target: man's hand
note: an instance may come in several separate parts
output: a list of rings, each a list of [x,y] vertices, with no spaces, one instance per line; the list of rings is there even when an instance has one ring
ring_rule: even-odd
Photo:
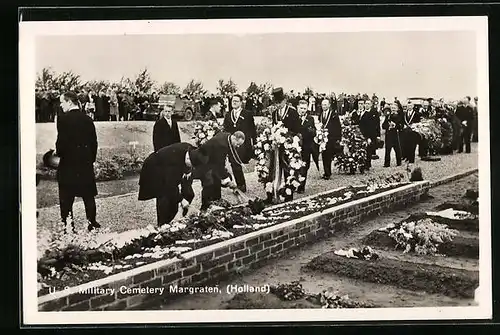
[[[191,172],[187,173],[184,173],[182,177],[182,179],[189,180],[192,174]]]
[[[367,140],[368,145],[369,145],[373,142],[372,141],[369,137]]]
[[[467,126],[467,121],[463,120],[465,121],[462,121],[462,125]]]
[[[190,205],[189,201],[188,201],[185,199],[184,198],[181,202],[181,207],[184,208],[188,208]]]

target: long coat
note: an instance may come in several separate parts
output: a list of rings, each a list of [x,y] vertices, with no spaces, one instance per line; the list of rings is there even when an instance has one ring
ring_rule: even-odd
[[[245,142],[237,151],[239,155],[242,162],[247,164],[253,156],[253,145],[256,141],[257,134],[254,119],[253,112],[246,110],[242,110],[237,120],[234,120],[233,111],[225,114],[223,124],[224,131],[232,134],[237,131],[242,131],[245,135]]]
[[[300,132],[302,139],[302,151],[304,157],[316,151],[315,145],[314,138],[316,134],[315,122],[313,116],[308,115],[302,120],[301,118],[301,125]]]
[[[225,166],[226,159],[231,153],[229,141],[230,133],[223,131],[221,131],[199,147],[200,152],[209,159],[204,167],[199,169],[200,172],[198,174],[204,185],[210,185],[217,180],[223,180],[231,176],[230,175]]]
[[[56,151],[60,159],[60,161],[57,172],[57,179],[60,186],[76,196],[93,196],[97,195],[97,190],[93,165],[96,159],[98,145],[96,131],[94,124],[91,118],[78,109],[74,109],[60,115],[57,120],[57,132]]]
[[[146,200],[171,195],[180,196],[178,188],[182,183],[182,177],[184,173],[190,172],[185,163],[185,156],[188,150],[196,149],[192,144],[180,142],[163,148],[149,155],[144,162],[140,173],[139,186],[139,191],[138,200]],[[180,201],[183,199],[179,198],[175,201]],[[190,202],[192,199],[186,198]]]
[[[359,119],[359,127],[362,134],[366,139],[372,139],[372,140],[380,135],[380,120],[378,116],[374,110],[369,110],[371,111],[364,112]]]
[[[164,117],[155,122],[153,129],[153,146],[155,152],[159,150],[164,147],[168,146],[172,144],[181,142],[180,138],[180,134],[177,122],[172,119],[172,126],[170,126]]]

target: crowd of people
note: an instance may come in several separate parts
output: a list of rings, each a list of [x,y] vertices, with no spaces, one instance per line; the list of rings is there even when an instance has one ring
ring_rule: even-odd
[[[202,211],[207,210],[212,202],[221,199],[221,187],[229,187],[240,192],[247,192],[243,166],[255,157],[255,146],[257,142],[256,109],[262,109],[273,125],[281,124],[291,134],[300,135],[301,156],[303,163],[300,174],[304,177],[294,191],[304,193],[311,157],[319,153],[315,139],[318,122],[327,132],[328,140],[322,153],[323,173],[322,178],[326,180],[332,178],[332,163],[342,152],[341,142],[345,125],[357,125],[366,143],[367,158],[364,162],[364,171],[370,170],[372,159],[377,159],[376,150],[385,141],[384,167],[390,166],[392,150],[395,154],[396,165],[400,165],[404,162],[414,163],[418,145],[418,154],[422,160],[433,154],[449,154],[455,151],[471,153],[471,141],[477,141],[477,98],[466,97],[455,106],[447,105],[441,100],[424,100],[420,106],[409,100],[403,104],[396,97],[393,102],[379,101],[376,95],[325,95],[286,94],[281,87],[273,90],[271,99],[260,105],[262,98],[256,95],[234,94],[223,97],[213,95],[203,96],[204,120],[209,121],[223,116],[222,131],[198,147],[181,142],[179,128],[173,117],[174,103],[154,93],[147,99],[157,102],[161,108],[160,118],[155,123],[152,136],[154,152],[145,160],[139,182],[139,200],[157,199],[158,225],[169,223],[176,215],[180,206],[185,215],[195,195],[191,186],[193,179],[200,179],[202,183]],[[55,154],[59,157],[58,174],[61,220],[65,224],[71,221],[73,228],[72,207],[75,196],[82,197],[86,208],[89,229],[99,228],[96,218],[94,197],[97,193],[93,168],[97,151],[97,139],[94,125],[88,111],[93,110],[95,120],[120,120],[120,95],[112,86],[108,91],[101,90],[97,96],[90,91],[78,92],[66,92],[58,97],[57,107],[62,109],[61,115],[57,117],[58,131]],[[432,152],[427,139],[417,134],[411,126],[424,120],[443,120],[451,125],[454,138],[450,147],[442,148],[442,152]],[[273,153],[272,179],[277,187],[292,174],[287,156],[281,147]],[[268,204],[277,201],[277,189],[266,190]],[[231,174],[225,167],[226,158],[231,163]],[[293,194],[286,193],[284,201],[293,200]],[[102,111],[103,101],[107,101],[108,107]],[[263,107],[267,103],[270,108]]]

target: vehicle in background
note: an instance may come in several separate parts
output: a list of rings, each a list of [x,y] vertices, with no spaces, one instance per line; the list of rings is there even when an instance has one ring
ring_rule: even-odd
[[[180,96],[168,95],[166,100],[172,101],[174,105],[173,116],[174,119],[189,121],[193,120],[194,116],[198,111],[199,108],[195,102],[188,99]],[[162,108],[161,103],[147,103],[143,112],[142,119],[147,120],[151,120],[155,121],[159,119]]]

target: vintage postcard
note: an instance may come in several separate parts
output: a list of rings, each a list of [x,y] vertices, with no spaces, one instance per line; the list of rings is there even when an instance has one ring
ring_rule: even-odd
[[[22,189],[22,322],[27,325],[72,324],[333,321],[488,319],[492,317],[488,56],[487,17],[379,18],[28,22],[20,22],[20,121]]]

